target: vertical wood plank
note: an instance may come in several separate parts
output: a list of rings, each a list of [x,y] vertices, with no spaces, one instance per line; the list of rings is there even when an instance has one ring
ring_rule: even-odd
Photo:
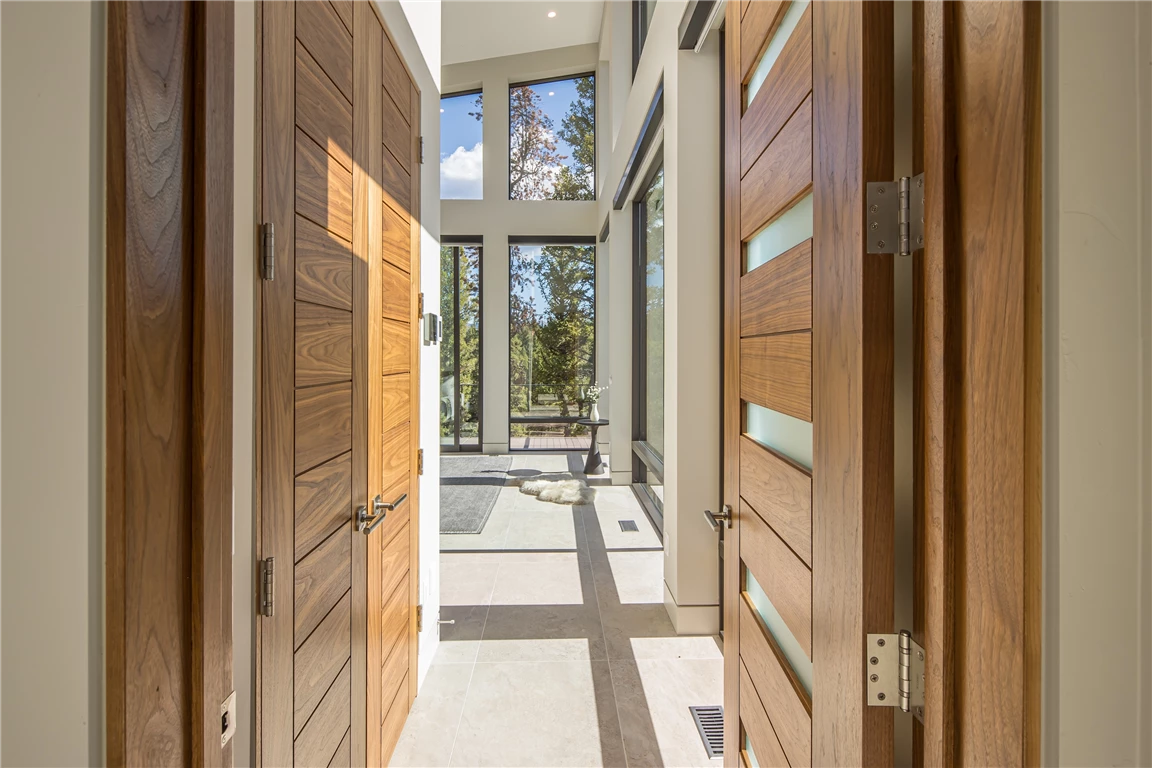
[[[891,2],[817,3],[813,5],[813,177],[814,208],[813,267],[813,384],[814,442],[813,493],[813,763],[820,765],[879,765],[893,762],[893,722],[891,709],[866,707],[864,646],[868,632],[891,632],[893,617],[893,494],[892,389],[893,277],[891,256],[865,255],[865,183],[890,179],[893,171],[892,127],[893,19]]]
[[[193,570],[192,589],[192,763],[208,767],[233,765],[233,741],[221,747],[220,705],[233,690],[232,597],[232,519],[233,265],[234,5],[229,1],[191,6],[195,51],[195,129],[193,167],[193,287],[193,465],[192,470],[194,522],[192,539]]]
[[[408,699],[405,711],[409,710],[417,694],[419,636],[417,622],[417,607],[420,602],[419,581],[419,529],[420,505],[418,459],[420,427],[419,396],[419,383],[421,343],[418,323],[415,317],[421,293],[421,271],[420,267],[421,243],[421,178],[420,148],[421,140],[420,91],[410,77],[411,88],[410,109],[412,174],[411,237],[411,265],[412,295],[410,306],[411,381],[414,388],[410,401],[411,414],[410,479],[410,523],[411,551],[409,587],[410,593]]]
[[[353,506],[367,505],[379,493],[380,429],[382,390],[380,357],[382,198],[380,190],[380,168],[383,154],[381,115],[383,94],[381,68],[382,29],[369,3],[357,3],[353,5],[354,111],[353,131],[356,162],[354,177],[354,306],[360,307],[355,319],[357,375],[364,377],[365,413],[353,445],[360,473],[356,485],[361,495]],[[380,619],[383,605],[380,590],[380,534],[370,537],[356,536],[359,559],[354,563],[353,589],[364,595],[353,603],[362,611],[353,624],[354,672],[354,716],[351,754],[353,765],[380,765],[379,738],[380,706],[380,667],[384,661],[380,645]]]
[[[288,278],[261,282],[261,340],[260,454],[262,458],[260,486],[261,522],[260,559],[274,557],[284,585],[294,559],[294,392],[283,383],[294,379],[294,281]],[[262,2],[261,120],[262,220],[275,225],[278,276],[294,275],[295,132],[294,115],[295,3],[279,0]],[[261,739],[259,749],[263,766],[293,765],[294,682],[293,678],[294,606],[284,586],[280,587],[274,616],[260,618],[261,691],[260,696]]]
[[[729,2],[725,9],[722,121],[724,141],[723,240],[723,370],[722,393],[723,423],[722,462],[723,470],[722,502],[732,510],[739,510],[740,478],[740,438],[742,422],[742,408],[740,398],[740,329],[741,306],[740,281],[743,270],[743,248],[740,233],[741,210],[740,205],[740,122],[743,98],[740,34],[742,9],[736,2]],[[723,531],[723,575],[724,708],[729,715],[724,719],[724,764],[730,768],[740,765],[739,756],[743,746],[740,735],[740,594],[742,590],[739,540],[741,521],[739,513],[734,512],[733,527]]]

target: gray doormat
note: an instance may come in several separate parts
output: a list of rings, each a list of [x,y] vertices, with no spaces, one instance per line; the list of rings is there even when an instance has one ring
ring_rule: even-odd
[[[444,534],[477,534],[482,532],[508,476],[512,460],[509,456],[458,455],[448,456],[442,455],[440,471],[440,532]]]

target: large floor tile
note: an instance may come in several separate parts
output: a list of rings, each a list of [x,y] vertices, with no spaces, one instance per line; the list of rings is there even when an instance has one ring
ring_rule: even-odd
[[[709,766],[715,764],[708,757],[689,710],[693,705],[718,705],[723,703],[723,660],[645,660],[632,662],[614,661],[611,666],[626,752],[630,766]]]
[[[489,608],[484,606],[442,606],[440,612],[440,620],[454,622],[439,625],[440,641],[432,664],[471,663],[476,660]]]
[[[585,526],[590,546],[594,549],[598,547],[609,550],[626,549],[659,549],[663,546],[661,539],[645,513],[636,501],[634,508],[623,504],[614,504],[612,508],[604,508],[597,502],[591,505],[585,505],[578,508]],[[620,528],[620,521],[631,520],[636,524],[638,531],[625,531]]]
[[[586,550],[586,541],[583,522],[579,513],[571,507],[532,500],[531,506],[515,509],[504,546],[504,550]]]
[[[491,596],[493,604],[504,606],[565,605],[585,605],[595,603],[595,598],[591,567],[587,560],[579,557],[574,553],[539,553],[551,554],[551,558],[532,561],[513,561],[502,563]]]
[[[452,748],[459,724],[474,666],[466,663],[432,667],[421,687],[389,764],[398,768],[437,768],[450,765]]]
[[[663,605],[664,595],[663,579],[664,567],[664,553],[660,551],[613,551],[592,559],[597,594],[601,607],[621,605]]]
[[[613,660],[662,659],[696,659],[709,660],[723,657],[715,636],[690,636],[677,634],[663,604],[601,605],[601,611],[604,635],[608,657]]]
[[[498,563],[485,561],[464,553],[456,554],[446,553],[441,556],[440,591],[442,606],[485,606],[490,603],[498,572],[500,567]]]
[[[624,766],[625,761],[610,671],[607,662],[578,662],[478,664],[473,676],[452,755],[453,766]]]

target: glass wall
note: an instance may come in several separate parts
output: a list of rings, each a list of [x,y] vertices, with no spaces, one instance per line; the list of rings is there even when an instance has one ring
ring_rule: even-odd
[[[512,449],[583,450],[589,446],[589,430],[575,421],[587,417],[591,403],[586,399],[586,388],[595,382],[595,244],[519,244],[510,246],[510,433]]]
[[[441,314],[443,326],[443,336],[440,347],[441,371],[440,404],[440,439],[442,450],[481,450],[480,418],[482,403],[481,372],[481,247],[477,245],[449,245],[441,248]]]
[[[483,199],[482,95],[479,91],[445,96],[441,100],[440,183],[441,199]]]
[[[664,253],[664,176],[662,166],[658,164],[649,174],[634,204],[635,245],[634,268],[634,308],[637,348],[634,352],[634,375],[636,416],[633,449],[633,478],[642,500],[654,515],[654,522],[661,526],[663,511],[663,465],[665,449],[665,288]]]
[[[509,99],[510,154],[509,159],[509,198],[515,200],[594,200],[595,152],[595,80],[592,74],[570,78],[510,86]]]

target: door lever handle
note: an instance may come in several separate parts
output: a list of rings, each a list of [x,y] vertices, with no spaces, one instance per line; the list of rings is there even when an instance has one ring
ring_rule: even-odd
[[[384,521],[387,511],[394,510],[407,499],[407,493],[403,493],[398,499],[390,503],[382,501],[382,495],[377,495],[373,501],[374,515],[368,515],[366,506],[361,506],[357,511],[357,531],[368,535]]]
[[[728,505],[723,505],[721,514],[714,513],[709,510],[704,510],[704,515],[710,526],[714,532],[719,531],[722,524],[726,529],[732,529],[732,508]]]

